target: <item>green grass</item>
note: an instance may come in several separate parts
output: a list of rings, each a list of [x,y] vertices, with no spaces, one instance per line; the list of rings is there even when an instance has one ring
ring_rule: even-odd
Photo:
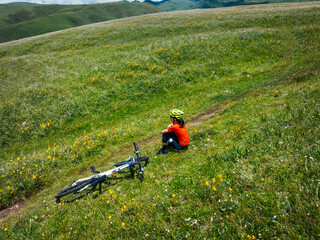
[[[0,71],[1,90],[0,95],[0,207],[4,208],[16,204],[24,206],[21,210],[2,220],[0,224],[0,239],[80,239],[148,238],[229,239],[272,239],[276,238],[295,239],[317,239],[320,233],[319,210],[319,128],[320,124],[319,87],[320,66],[319,55],[319,3],[298,3],[261,6],[255,6],[155,14],[90,25],[53,34],[0,45],[1,66]],[[144,184],[137,179],[114,179],[110,187],[104,186],[104,192],[98,196],[94,193],[71,203],[55,204],[54,195],[65,185],[75,179],[90,175],[88,168],[94,164],[101,171],[110,169],[113,163],[133,155],[133,141],[140,143],[141,154],[150,156],[151,162],[146,168]],[[164,156],[154,156],[160,145],[160,131],[169,124],[168,113],[173,107],[185,111],[191,141],[189,149],[181,153],[172,152]],[[200,114],[214,108],[220,110],[196,125],[194,118]],[[151,138],[159,141],[144,141]]]
[[[122,3],[117,2],[113,3],[92,4],[82,5],[12,5],[0,7],[0,42],[5,42],[55,31],[93,23],[116,19],[120,18],[160,12],[160,9],[150,4],[142,3]]]

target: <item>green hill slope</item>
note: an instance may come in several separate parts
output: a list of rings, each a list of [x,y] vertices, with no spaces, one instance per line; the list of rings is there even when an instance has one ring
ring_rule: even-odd
[[[160,9],[150,4],[144,3],[118,3],[93,4],[89,5],[11,5],[4,7],[0,7],[0,42],[4,42],[32,36],[83,25],[98,22],[120,18],[140,15],[161,12]]]
[[[14,7],[12,6],[17,7],[17,6],[22,7],[22,6],[25,7],[23,6],[37,5],[37,4],[25,2],[13,2],[9,3],[4,3],[0,4],[0,8],[3,7]]]
[[[160,2],[153,2],[149,0],[148,2],[153,4],[165,11],[176,11],[185,10],[198,9],[215,8],[224,7],[237,6],[246,5],[263,4],[278,3],[301,2],[307,2],[307,0],[297,1],[299,0],[199,0],[169,0]]]
[[[0,209],[0,239],[216,239],[317,239],[320,233],[319,205],[320,153],[320,47],[320,4],[316,2],[266,5],[161,13],[108,21],[21,40],[0,44]],[[100,171],[111,169],[114,163],[133,155],[132,142],[138,142],[142,155],[150,155],[151,162],[145,169],[144,183],[130,177],[130,172],[115,174],[111,180],[111,186],[103,185],[103,193],[98,196],[96,191],[70,202],[55,203],[54,195],[71,181],[91,175],[89,167],[93,165]],[[183,109],[191,142],[187,151],[155,156],[161,145],[160,133],[170,122],[168,114],[172,108]]]
[[[185,10],[194,9],[195,7],[198,3],[197,1],[187,0],[168,0],[170,1],[166,1],[158,5],[158,7],[165,11],[176,11]]]
[[[278,3],[301,2],[305,2],[305,1],[297,0],[204,0],[202,1],[193,8],[215,8],[222,7],[237,6],[246,5],[263,4]],[[310,2],[308,1],[306,1],[306,2]]]

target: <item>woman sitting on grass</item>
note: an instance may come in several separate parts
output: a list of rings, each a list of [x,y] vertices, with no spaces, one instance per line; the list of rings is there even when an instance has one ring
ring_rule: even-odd
[[[183,112],[180,110],[175,109],[170,112],[170,117],[172,124],[169,125],[167,129],[161,131],[162,137],[162,141],[163,147],[156,153],[159,154],[167,154],[168,152],[167,147],[168,145],[172,147],[177,150],[182,150],[187,149],[189,142],[189,135],[187,129],[183,120]]]

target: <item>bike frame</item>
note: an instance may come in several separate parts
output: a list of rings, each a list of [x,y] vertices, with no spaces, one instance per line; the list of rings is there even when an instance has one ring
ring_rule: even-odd
[[[134,168],[136,164],[139,165],[139,170],[140,180],[142,183],[143,179],[143,173],[144,169],[141,165],[141,161],[146,161],[145,166],[147,165],[149,161],[149,157],[140,157],[140,152],[135,142],[134,145],[135,151],[134,153],[136,154],[137,158],[130,157],[124,161],[114,164],[120,164],[120,165],[113,169],[100,173],[97,170],[96,172],[94,166],[90,167],[93,173],[98,173],[98,174],[84,178],[76,180],[69,184],[61,190],[60,191],[55,197],[57,198],[57,202],[59,202],[61,197],[65,196],[71,193],[79,193],[91,186],[93,186],[94,190],[98,183],[99,183],[99,191],[101,194],[101,183],[106,181],[107,179],[107,184],[109,184],[107,177],[115,173],[130,167],[131,174],[134,179],[134,172],[133,168]],[[77,188],[74,191],[67,190],[73,187],[74,187]],[[81,188],[80,186],[82,185],[81,184],[85,185]],[[79,186],[80,188],[76,187]]]
[[[89,180],[93,178],[100,178],[105,176],[106,177],[122,170],[128,168],[132,166],[134,166],[134,159],[135,158],[131,157],[126,160],[130,160],[132,161],[119,167],[117,167],[113,169],[100,173],[99,174],[84,178],[76,180],[70,184],[65,187],[69,186],[74,186],[78,183],[80,183]],[[80,192],[89,186],[86,186],[86,187],[78,191]]]

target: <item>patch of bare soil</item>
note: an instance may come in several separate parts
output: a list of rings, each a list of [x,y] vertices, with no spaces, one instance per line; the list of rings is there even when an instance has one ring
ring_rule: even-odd
[[[0,221],[4,219],[10,215],[13,214],[17,214],[22,206],[24,206],[24,202],[19,202],[12,206],[2,210],[0,210]]]
[[[201,124],[202,123],[207,119],[220,112],[223,110],[224,104],[219,104],[221,105],[217,105],[212,108],[209,109],[188,121],[186,123],[187,126],[190,127],[196,126]]]

